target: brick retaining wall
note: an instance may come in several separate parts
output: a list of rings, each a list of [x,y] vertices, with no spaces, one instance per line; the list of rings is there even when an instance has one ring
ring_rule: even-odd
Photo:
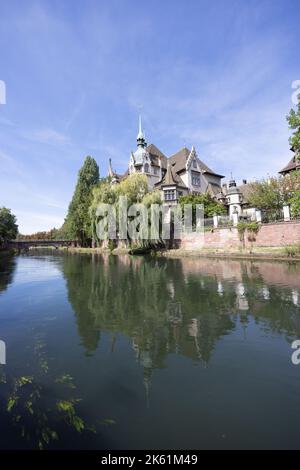
[[[270,224],[262,224],[259,231],[255,236],[254,242],[248,240],[247,231],[245,234],[245,247],[278,247],[282,246],[300,244],[300,221],[295,222],[286,222]],[[217,228],[207,231],[203,235],[195,233],[189,234],[184,234],[181,241],[179,243],[180,248],[188,250],[195,250],[203,248],[220,249],[239,249],[242,245],[237,228],[232,227],[230,228]]]

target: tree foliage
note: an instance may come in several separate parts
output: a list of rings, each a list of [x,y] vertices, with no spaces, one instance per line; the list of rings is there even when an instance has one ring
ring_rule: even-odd
[[[290,138],[290,144],[296,153],[297,154],[299,160],[300,150],[300,93],[298,96],[298,102],[296,111],[293,109],[291,109],[289,115],[288,114],[287,119],[289,126],[289,128],[294,131],[291,137]]]
[[[126,196],[128,205],[129,206],[133,204],[141,202],[148,191],[147,176],[136,173],[129,176],[118,184],[112,185],[108,178],[100,180],[98,184],[94,187],[93,192],[92,204],[91,205],[92,211],[96,210],[98,204],[102,203],[111,204],[117,206],[120,196]]]
[[[69,239],[74,238],[79,240],[81,246],[86,246],[90,244],[92,236],[91,216],[89,211],[93,196],[92,191],[95,186],[99,181],[99,168],[95,160],[91,157],[87,156],[79,172],[75,191],[69,207],[67,216],[61,230],[61,235]]]
[[[20,240],[56,240],[60,238],[60,230],[54,227],[48,231],[41,231],[30,234],[24,235],[20,233],[18,234],[17,239]]]
[[[226,209],[223,204],[215,200],[207,193],[199,195],[190,194],[185,196],[181,196],[179,200],[180,205],[183,209],[184,204],[192,204],[193,208],[193,213],[196,209],[196,204],[203,204],[204,208],[204,217],[207,218],[213,217],[214,214],[219,215],[226,214]]]
[[[281,211],[284,204],[289,204],[295,192],[300,189],[300,171],[294,171],[284,177],[272,178],[262,180],[258,182],[249,183],[248,188],[249,186],[248,201],[249,205],[256,208],[269,213],[275,215]]]
[[[109,178],[100,181],[97,186],[94,187],[93,191],[93,195],[90,212],[94,225],[97,219],[96,214],[97,207],[102,203],[114,206],[116,212],[117,218],[116,222],[118,223],[119,197],[126,196],[127,200],[127,208],[134,204],[144,202],[144,199],[147,195],[148,199],[153,193],[149,193],[147,179],[146,175],[137,173],[134,173],[123,180],[118,184],[112,185]],[[152,197],[157,199],[157,195],[153,195]]]
[[[3,207],[1,208],[0,209],[0,245],[7,241],[12,240],[16,238],[18,233],[18,227],[16,217],[11,213],[10,209]]]
[[[293,217],[299,217],[300,215],[300,189],[299,189],[297,190],[296,190],[292,198],[290,199],[291,211]]]

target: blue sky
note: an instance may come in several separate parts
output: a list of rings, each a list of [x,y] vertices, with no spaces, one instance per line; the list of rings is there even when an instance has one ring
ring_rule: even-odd
[[[0,79],[6,83],[6,104],[0,104],[0,206],[7,206],[17,215],[21,233],[29,233],[61,225],[76,183],[77,173],[86,155],[92,155],[99,163],[101,176],[106,176],[108,157],[112,158],[116,171],[125,171],[131,150],[135,150],[139,107],[142,106],[143,124],[148,142],[153,142],[168,156],[183,146],[195,145],[199,157],[216,171],[229,177],[231,172],[237,180],[244,178],[249,180],[276,173],[290,158],[288,142],[289,132],[285,117],[292,105],[292,82],[300,79],[299,45],[300,41],[300,4],[298,0],[273,1],[235,0],[212,1],[190,0],[72,0],[26,1],[0,0]]]

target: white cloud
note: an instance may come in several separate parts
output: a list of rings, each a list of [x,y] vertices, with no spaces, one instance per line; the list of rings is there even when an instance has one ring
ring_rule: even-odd
[[[31,132],[27,132],[23,133],[23,136],[29,140],[40,143],[44,144],[59,145],[64,145],[70,142],[70,141],[69,137],[62,133],[50,128],[45,128],[37,130]]]

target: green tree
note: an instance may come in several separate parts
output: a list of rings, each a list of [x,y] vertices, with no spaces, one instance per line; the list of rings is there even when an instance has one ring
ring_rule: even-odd
[[[257,182],[249,183],[249,187],[248,200],[249,205],[256,208],[267,212],[275,216],[280,213],[284,202],[281,184],[278,178],[272,177],[274,178],[265,179],[261,181]]]
[[[192,204],[193,208],[193,212],[196,212],[196,204],[203,204],[204,208],[204,217],[207,218],[212,217],[214,214],[221,215],[226,213],[226,209],[223,204],[215,200],[207,193],[199,195],[190,194],[186,196],[180,196],[179,203],[182,208],[186,204]]]
[[[78,175],[78,179],[73,197],[69,206],[68,213],[61,231],[62,234],[68,238],[77,238],[82,246],[89,246],[91,243],[92,235],[91,216],[89,211],[92,200],[92,190],[99,181],[99,168],[95,160],[91,157],[87,156],[82,167],[81,168]]]
[[[251,206],[266,212],[271,219],[279,215],[284,204],[289,204],[295,193],[300,190],[300,171],[294,171],[284,177],[264,179],[264,180],[257,182],[249,183],[248,203]]]
[[[11,213],[10,209],[8,209],[4,207],[0,208],[0,245],[7,241],[12,240],[16,238],[18,233],[18,226],[16,222],[16,216]]]
[[[148,192],[148,188],[147,177],[143,174],[135,173],[120,182],[121,183],[114,187],[118,198],[120,196],[127,196],[128,207],[133,204],[142,202],[143,198]]]
[[[98,185],[93,188],[93,195],[90,212],[94,227],[97,221],[96,212],[98,205],[102,203],[114,205],[116,211],[116,221],[118,227],[118,204],[120,196],[127,196],[127,204],[128,208],[133,204],[143,202],[143,198],[148,194],[147,176],[143,174],[136,173],[129,176],[118,184],[112,185],[108,178],[99,181]]]
[[[294,131],[292,135],[289,140],[290,144],[295,152],[297,156],[298,160],[299,159],[300,151],[300,93],[298,96],[298,102],[296,111],[293,109],[291,109],[289,115],[288,114],[287,119],[289,126],[289,128]]]
[[[293,196],[290,200],[291,209],[292,215],[293,217],[297,217],[300,216],[300,189],[298,190],[296,190]]]

